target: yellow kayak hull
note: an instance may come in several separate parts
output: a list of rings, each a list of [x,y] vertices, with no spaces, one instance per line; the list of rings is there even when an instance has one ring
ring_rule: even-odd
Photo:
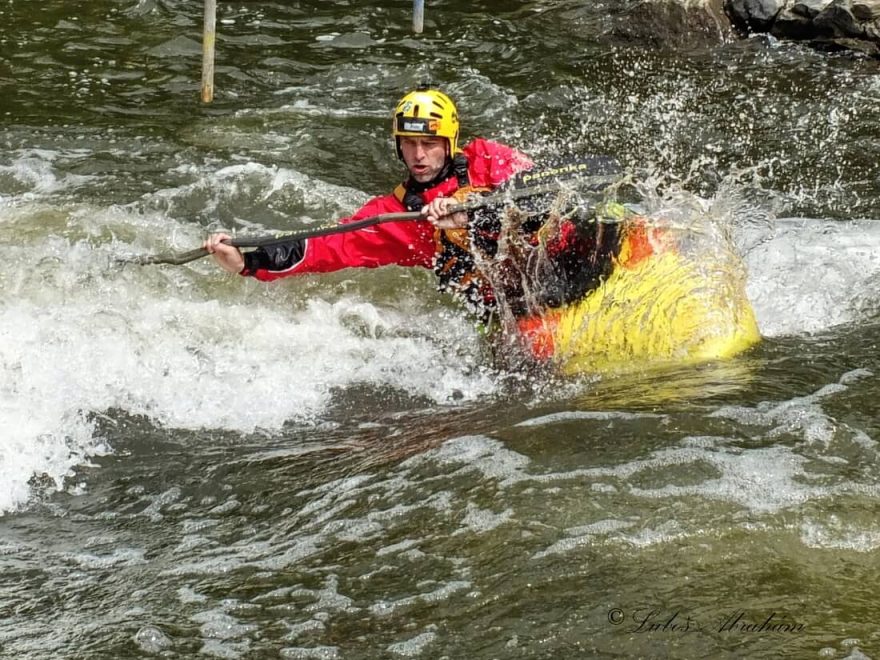
[[[745,293],[744,272],[727,272],[723,266],[699,263],[670,251],[650,256],[631,266],[617,266],[604,283],[580,301],[552,311],[543,318],[539,334],[552,344],[553,362],[566,374],[620,372],[662,364],[682,365],[729,358],[758,343],[761,339],[753,310]]]

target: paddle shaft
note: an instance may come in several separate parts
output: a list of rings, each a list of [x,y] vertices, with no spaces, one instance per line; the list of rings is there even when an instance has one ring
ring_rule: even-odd
[[[222,242],[237,248],[260,248],[329,235],[349,232],[390,222],[423,220],[426,218],[419,212],[399,212],[377,215],[356,221],[294,232],[276,236],[246,237],[227,239]],[[505,191],[482,197],[450,208],[446,215],[480,209],[562,189],[562,184],[556,180],[549,183]],[[203,247],[186,252],[174,254],[147,256],[121,261],[143,265],[163,264],[174,265],[182,265],[204,257],[209,254]],[[583,176],[578,181],[596,185],[608,185],[619,177],[611,175]]]

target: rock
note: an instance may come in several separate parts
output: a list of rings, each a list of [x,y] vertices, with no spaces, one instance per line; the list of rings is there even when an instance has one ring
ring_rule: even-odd
[[[807,41],[817,48],[825,50],[852,50],[880,58],[880,0],[640,0],[623,15],[616,18],[609,32],[612,37],[655,47],[690,48],[712,45],[732,39],[737,32],[755,33],[768,32],[777,37]]]
[[[770,32],[775,36],[779,38],[786,38],[804,40],[815,36],[815,28],[811,19],[798,12],[792,6],[791,10],[787,8],[782,10],[773,24]]]
[[[733,15],[750,31],[764,32],[769,30],[773,22],[784,6],[784,0],[731,0],[728,6]]]
[[[731,25],[724,8],[724,0],[643,0],[630,9],[623,18],[612,27],[611,34],[616,37],[662,47],[695,47],[715,44],[730,39],[733,33]]]
[[[809,19],[813,19],[830,4],[832,0],[796,0],[790,9],[790,12]]]
[[[833,0],[827,7],[814,18],[813,23],[821,35],[836,38],[842,38],[863,37],[866,32],[852,13],[848,0]]]
[[[874,21],[880,18],[880,0],[856,0],[852,2],[851,10],[854,17],[860,21],[867,22]]]

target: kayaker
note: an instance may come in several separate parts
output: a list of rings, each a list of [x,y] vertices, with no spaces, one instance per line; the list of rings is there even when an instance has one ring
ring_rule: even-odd
[[[509,241],[498,258],[503,211],[445,214],[449,207],[461,202],[453,196],[469,190],[493,190],[519,172],[534,167],[528,156],[512,148],[480,137],[459,148],[459,117],[453,101],[440,90],[422,87],[405,95],[394,109],[392,129],[397,156],[407,166],[408,178],[390,194],[372,199],[340,224],[392,212],[420,211],[428,222],[396,222],[244,252],[221,242],[231,237],[223,232],[210,237],[203,246],[224,270],[265,281],[309,273],[330,272],[352,267],[374,268],[387,265],[432,268],[438,277],[438,288],[459,298],[484,324],[489,322],[501,299],[506,309],[517,319],[535,315],[541,306],[558,306],[580,298],[610,270],[612,249],[617,246],[617,227],[591,221],[578,227],[573,221],[551,222],[547,213],[532,213],[509,219],[516,228],[514,245]]]
[[[394,109],[392,130],[397,156],[407,167],[408,179],[390,194],[373,198],[352,215],[339,221],[345,223],[381,214],[406,211],[421,211],[429,222],[395,222],[334,235],[310,239],[244,253],[221,242],[230,236],[224,233],[213,234],[203,245],[224,270],[265,281],[301,274],[329,272],[352,267],[372,268],[388,265],[433,268],[439,279],[438,289],[459,295],[473,308],[493,304],[492,293],[478,278],[468,276],[474,269],[473,256],[456,234],[464,232],[469,218],[465,213],[445,216],[446,208],[459,202],[451,195],[467,186],[493,190],[519,171],[533,166],[531,161],[524,153],[493,141],[477,138],[463,147],[459,146],[460,123],[456,106],[446,94],[436,89],[421,87],[403,96]]]

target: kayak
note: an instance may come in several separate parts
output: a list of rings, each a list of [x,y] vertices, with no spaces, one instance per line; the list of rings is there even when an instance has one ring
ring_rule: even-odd
[[[683,253],[675,243],[642,227],[628,236],[625,247],[618,256],[614,268],[606,279],[579,301],[519,320],[518,331],[529,352],[538,359],[549,360],[565,375],[626,371],[664,364],[685,365],[730,358],[757,344],[761,338],[753,310],[745,292],[745,269],[738,256],[730,252],[697,258]]]

